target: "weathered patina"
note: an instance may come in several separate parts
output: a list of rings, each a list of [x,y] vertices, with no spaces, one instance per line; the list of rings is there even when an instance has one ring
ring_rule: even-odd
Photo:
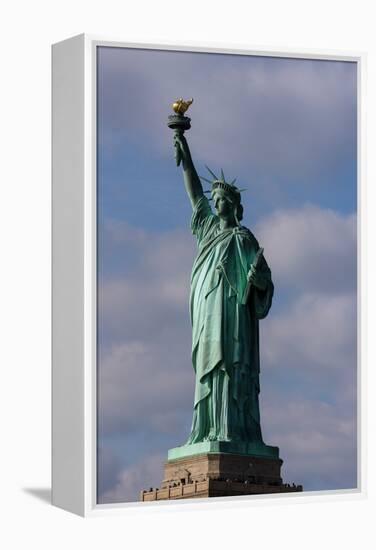
[[[210,169],[211,179],[201,178],[211,183],[209,199],[205,193],[194,165],[184,131],[188,129],[187,118],[179,114],[170,116],[169,126],[174,130],[175,159],[182,165],[185,186],[193,209],[191,228],[197,240],[198,252],[193,266],[191,280],[190,311],[192,326],[192,362],[195,373],[195,392],[193,418],[191,432],[185,446],[169,451],[169,460],[193,453],[193,446],[200,450],[203,445],[208,452],[215,441],[226,446],[226,452],[236,452],[278,456],[278,448],[265,445],[262,438],[259,405],[259,374],[260,370],[259,321],[267,315],[272,303],[273,289],[271,273],[258,242],[252,232],[241,224],[243,209],[241,202],[241,190],[235,186],[235,180],[227,182],[223,170],[218,178]],[[212,198],[214,210],[209,205]]]

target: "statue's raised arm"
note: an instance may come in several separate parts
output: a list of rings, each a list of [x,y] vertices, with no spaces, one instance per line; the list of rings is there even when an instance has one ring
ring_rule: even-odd
[[[184,181],[187,193],[190,199],[193,209],[198,201],[203,195],[203,190],[201,182],[193,163],[190,151],[186,138],[182,133],[177,132],[174,136],[175,153],[177,158],[180,158],[183,169]]]
[[[203,195],[203,191],[201,183],[194,166],[188,144],[184,135],[184,131],[190,129],[190,125],[191,119],[184,114],[193,102],[193,98],[185,101],[181,98],[172,103],[172,107],[175,114],[168,116],[168,126],[174,130],[174,142],[176,163],[178,166],[182,163],[185,186],[193,208],[194,208],[199,200]]]

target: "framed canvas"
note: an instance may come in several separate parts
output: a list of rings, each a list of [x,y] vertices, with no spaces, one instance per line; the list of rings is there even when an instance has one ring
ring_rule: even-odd
[[[207,46],[130,44],[81,35],[52,46],[53,313],[53,401],[52,492],[54,505],[84,516],[132,507],[219,506],[226,500],[253,506],[260,498],[283,502],[293,499],[353,498],[364,493],[365,475],[362,430],[363,411],[361,350],[362,274],[360,269],[363,144],[362,84],[364,77],[364,55],[320,52],[282,52]]]

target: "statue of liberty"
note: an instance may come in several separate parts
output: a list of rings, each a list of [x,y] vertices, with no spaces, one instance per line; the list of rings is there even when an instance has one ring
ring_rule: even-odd
[[[263,447],[259,408],[259,321],[267,315],[272,303],[273,287],[270,270],[263,256],[263,250],[250,230],[241,225],[243,210],[241,202],[241,190],[235,186],[235,180],[227,182],[222,169],[219,178],[209,169],[212,179],[200,178],[212,184],[207,197],[195,168],[187,142],[182,131],[176,130],[174,137],[175,152],[177,163],[182,165],[185,185],[193,210],[191,228],[197,240],[198,250],[191,277],[190,312],[192,327],[192,361],[195,374],[195,391],[192,427],[186,446],[206,442],[227,442],[232,446],[248,449],[252,446]],[[214,213],[210,205],[210,199],[214,207]]]
[[[282,460],[279,456],[279,447],[264,444],[260,422],[259,398],[260,384],[259,321],[266,317],[271,306],[274,289],[269,268],[257,240],[250,230],[242,225],[243,209],[241,202],[241,190],[235,184],[235,180],[227,181],[222,168],[218,177],[209,169],[211,179],[198,177],[184,133],[190,126],[191,119],[183,115],[193,100],[184,101],[181,97],[173,105],[174,114],[168,117],[168,125],[174,132],[175,157],[177,166],[182,165],[185,187],[192,206],[191,229],[197,240],[198,249],[191,275],[190,312],[192,327],[192,362],[195,373],[194,409],[191,431],[185,444],[168,450],[168,458],[164,465],[164,478],[159,489],[141,492],[141,501],[278,493],[302,492],[302,485],[284,484],[281,475]],[[203,190],[201,179],[212,185],[208,191]]]

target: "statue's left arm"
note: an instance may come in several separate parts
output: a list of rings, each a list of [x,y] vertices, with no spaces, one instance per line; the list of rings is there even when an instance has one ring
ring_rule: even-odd
[[[266,317],[271,306],[274,291],[274,287],[271,276],[271,271],[263,255],[256,269],[253,265],[252,265],[248,273],[248,279],[252,284],[254,291],[251,299],[253,300],[256,317],[259,319]]]

